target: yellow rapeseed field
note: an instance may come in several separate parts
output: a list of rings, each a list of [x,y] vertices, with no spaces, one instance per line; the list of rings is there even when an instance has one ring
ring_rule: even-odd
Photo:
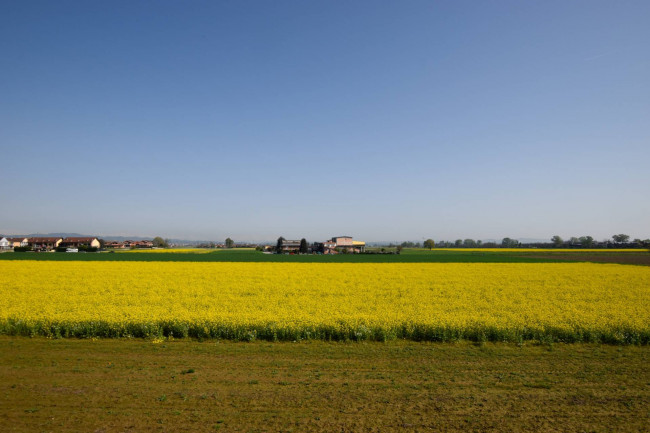
[[[527,264],[487,263],[286,263],[2,261],[0,265],[0,333],[9,334],[90,337],[177,337],[288,340],[316,338],[344,340],[405,338],[418,340],[447,341],[460,339],[502,341],[544,340],[553,341],[590,341],[643,344],[650,344],[650,267],[584,263],[535,263]]]

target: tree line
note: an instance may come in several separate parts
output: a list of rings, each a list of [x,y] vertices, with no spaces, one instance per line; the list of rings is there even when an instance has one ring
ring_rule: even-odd
[[[487,242],[471,239],[457,239],[454,241],[439,241],[435,242],[431,239],[427,239],[423,244],[423,248],[433,249],[434,247],[443,248],[589,248],[650,248],[650,239],[644,239],[636,238],[630,241],[630,236],[625,234],[617,234],[608,239],[601,241],[597,241],[591,236],[570,237],[567,241],[558,235],[551,236],[550,242],[544,242],[522,243],[516,239],[506,237],[499,243],[493,241]],[[392,244],[388,246],[419,247],[420,243],[406,242],[396,245]]]

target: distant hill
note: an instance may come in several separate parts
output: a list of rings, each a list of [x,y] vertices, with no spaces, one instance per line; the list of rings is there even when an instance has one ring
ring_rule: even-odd
[[[70,237],[88,237],[93,235],[87,235],[76,233],[33,233],[29,234],[18,234],[4,235],[10,237],[63,237],[61,238]]]

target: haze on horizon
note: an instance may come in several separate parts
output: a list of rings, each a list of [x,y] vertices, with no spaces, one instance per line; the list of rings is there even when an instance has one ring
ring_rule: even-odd
[[[479,239],[568,237],[590,235],[599,241],[620,232],[644,239],[650,237],[650,49],[650,5],[647,1],[613,2],[361,2],[62,2],[5,2],[0,18],[0,233],[66,232],[199,239],[269,240],[277,237],[319,239],[348,234],[365,241],[474,238]]]

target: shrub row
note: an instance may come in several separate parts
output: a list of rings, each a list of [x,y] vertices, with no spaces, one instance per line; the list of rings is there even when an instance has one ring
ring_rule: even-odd
[[[191,324],[175,321],[118,324],[101,321],[77,322],[31,322],[18,319],[8,319],[0,323],[0,334],[24,336],[42,336],[52,338],[166,338],[222,339],[236,341],[252,341],[256,340],[279,341],[321,340],[328,341],[385,341],[399,339],[433,342],[453,342],[457,341],[522,343],[528,341],[547,343],[561,342],[568,343],[598,343],[620,345],[650,345],[650,330],[641,331],[629,329],[602,329],[598,330],[577,328],[571,330],[556,328],[534,329],[502,329],[486,327],[457,328],[412,324],[406,324],[394,328],[374,327],[362,325],[353,326],[343,323],[336,325],[318,325],[295,328],[283,327],[273,323],[247,326],[215,323]]]

